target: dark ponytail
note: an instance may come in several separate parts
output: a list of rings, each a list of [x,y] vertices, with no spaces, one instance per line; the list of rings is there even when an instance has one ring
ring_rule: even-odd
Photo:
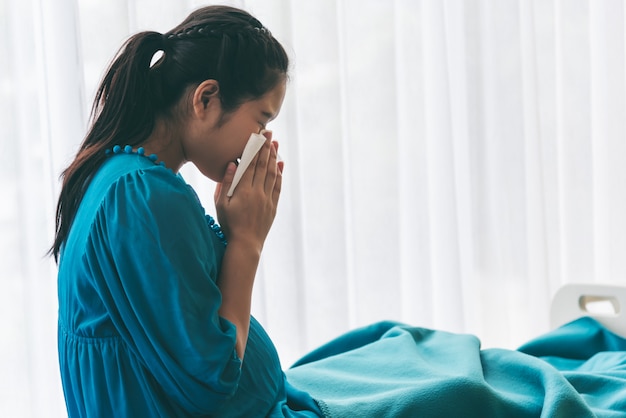
[[[67,238],[73,220],[92,176],[105,160],[107,150],[116,145],[137,146],[147,139],[153,130],[158,116],[167,116],[189,86],[196,85],[207,79],[216,79],[220,85],[220,100],[225,113],[234,110],[245,101],[261,97],[287,75],[288,59],[282,46],[259,21],[244,11],[226,6],[209,6],[193,12],[180,25],[164,35],[156,32],[141,32],[129,38],[120,50],[105,74],[96,94],[91,113],[91,126],[74,160],[62,173],[62,187],[57,206],[55,240],[49,252],[58,260],[59,250]],[[159,60],[151,65],[155,54],[160,51],[164,52]]]

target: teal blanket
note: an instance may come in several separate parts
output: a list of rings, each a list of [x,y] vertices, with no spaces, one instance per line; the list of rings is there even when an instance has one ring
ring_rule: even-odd
[[[327,417],[508,417],[626,417],[626,339],[614,335],[590,318],[582,318],[529,342],[517,350],[481,349],[479,340],[474,336],[437,331],[389,322],[382,322],[350,332],[313,351],[286,371],[287,380],[295,387],[308,392],[316,399]]]

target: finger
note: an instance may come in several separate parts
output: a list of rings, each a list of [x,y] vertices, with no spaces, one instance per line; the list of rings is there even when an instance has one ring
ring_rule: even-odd
[[[273,131],[269,130],[263,130],[262,129],[261,134],[271,141],[273,137]]]
[[[216,188],[215,195],[217,197],[216,201],[222,198],[225,198],[228,191],[233,181],[234,176],[236,169],[236,164],[233,162],[229,162],[226,169],[222,182],[218,184]]]
[[[251,187],[253,185],[255,174],[256,167],[259,156],[258,151],[251,160],[248,166],[242,175],[240,179],[239,186],[244,185]]]
[[[276,145],[272,142],[270,149],[270,155],[268,160],[267,171],[265,179],[265,189],[266,193],[270,194],[275,185],[276,179],[278,173],[277,156],[277,152]]]
[[[272,141],[272,142],[275,146],[276,147],[277,163],[279,163],[283,161],[281,156],[279,152],[279,145],[280,145],[278,141]],[[279,170],[282,170],[283,167],[279,167]]]
[[[270,141],[271,140],[267,139],[257,154],[256,159],[256,163],[254,167],[254,176],[252,181],[253,185],[260,184],[264,188],[265,181],[267,174],[268,161],[270,156],[272,146]]]
[[[284,162],[279,162],[277,165],[277,172],[272,193],[272,200],[274,204],[275,208],[277,204],[279,199],[282,188],[282,174],[284,166]]]

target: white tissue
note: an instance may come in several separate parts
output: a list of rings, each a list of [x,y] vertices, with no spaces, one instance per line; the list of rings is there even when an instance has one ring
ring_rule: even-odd
[[[233,181],[227,194],[228,198],[232,196],[236,187],[245,171],[254,157],[266,141],[266,137],[260,134],[252,133],[245,147],[238,166],[234,175]]]

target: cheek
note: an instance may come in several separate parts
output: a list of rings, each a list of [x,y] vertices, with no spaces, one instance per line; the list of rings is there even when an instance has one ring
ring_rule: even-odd
[[[241,154],[246,143],[240,148],[235,140],[226,146],[218,148],[207,148],[195,164],[203,174],[203,175],[216,182],[222,182],[226,169],[229,163],[237,161]]]
[[[261,130],[256,131],[250,131],[246,130],[238,133],[237,136],[232,138],[231,147],[231,161],[235,159],[239,159],[241,156],[250,138],[251,134],[258,133]]]
[[[220,132],[218,136],[214,137],[210,144],[206,143],[194,143],[192,154],[187,156],[190,162],[192,162],[205,177],[217,182],[222,182],[226,168],[230,162],[237,161],[241,156],[251,134],[257,132],[250,129],[254,128],[246,126],[245,128],[238,127],[234,129],[227,127]]]

